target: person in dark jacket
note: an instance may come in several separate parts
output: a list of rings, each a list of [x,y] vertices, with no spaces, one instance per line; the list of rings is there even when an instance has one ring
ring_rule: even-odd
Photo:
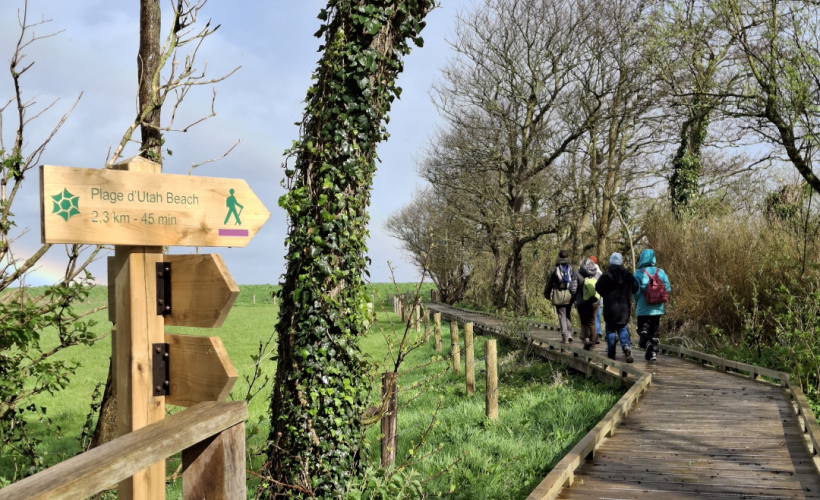
[[[562,250],[557,261],[555,266],[547,279],[544,291],[544,297],[551,301],[556,310],[561,331],[562,339],[562,343],[572,342],[571,311],[572,305],[577,289],[577,277],[570,264],[567,252]]]
[[[623,256],[619,253],[613,253],[610,258],[610,267],[597,282],[596,289],[603,299],[604,307],[603,313],[607,339],[608,355],[609,359],[615,359],[615,343],[619,338],[627,363],[633,363],[628,325],[631,312],[632,296],[639,291],[639,284],[633,275],[623,267]]]
[[[581,328],[581,338],[584,344],[584,349],[589,350],[596,344],[596,320],[598,309],[598,300],[600,297],[595,290],[595,286],[598,275],[598,268],[592,260],[587,258],[582,261],[577,274],[577,279],[576,306],[580,318]]]
[[[657,362],[657,355],[659,348],[659,331],[660,319],[665,313],[665,303],[649,304],[646,299],[647,288],[652,277],[657,273],[658,277],[663,283],[667,293],[671,293],[671,286],[667,274],[656,265],[656,257],[653,249],[644,249],[640,255],[638,269],[634,275],[639,284],[640,289],[634,296],[636,303],[636,310],[639,338],[639,347],[646,350],[645,359],[653,364]]]

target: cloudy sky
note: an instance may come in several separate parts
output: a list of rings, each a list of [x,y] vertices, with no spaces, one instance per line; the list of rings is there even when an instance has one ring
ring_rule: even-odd
[[[164,163],[165,173],[187,174],[190,164],[219,156],[239,139],[243,141],[227,159],[199,167],[197,175],[245,178],[270,210],[273,216],[246,249],[212,249],[223,255],[236,281],[241,284],[275,284],[284,269],[285,215],[277,205],[281,189],[283,152],[295,137],[303,106],[302,102],[318,57],[319,41],[311,35],[320,27],[316,17],[325,0],[210,0],[200,15],[201,22],[209,18],[221,27],[200,50],[201,63],[207,59],[209,75],[217,76],[242,66],[234,76],[218,85],[217,116],[184,134],[168,134],[166,144],[174,153]],[[82,91],[83,95],[72,116],[50,145],[40,163],[100,169],[111,146],[119,141],[135,113],[136,57],[138,45],[138,1],[83,0],[61,1],[29,0],[29,19],[53,19],[35,30],[38,35],[65,29],[58,36],[36,42],[25,51],[28,60],[37,63],[23,78],[25,97],[34,98],[40,108],[59,98],[60,102],[27,128],[28,143],[36,146]],[[451,54],[447,41],[451,36],[458,13],[472,4],[472,0],[447,0],[428,17],[424,49],[417,49],[406,59],[406,69],[398,81],[405,91],[393,107],[389,129],[392,138],[378,149],[381,162],[375,183],[371,211],[370,257],[373,281],[389,280],[388,261],[394,264],[398,281],[413,281],[418,273],[403,258],[397,242],[385,234],[382,225],[388,215],[408,201],[413,190],[423,183],[414,172],[414,160],[439,120],[429,96],[430,86]],[[39,196],[34,171],[13,208],[21,235],[14,250],[22,258],[39,247]],[[23,5],[23,0],[0,0],[0,55],[9,60],[20,32],[15,13]],[[54,247],[29,282],[33,284],[49,283],[62,274],[63,250]],[[179,122],[208,113],[211,90],[205,87],[189,95]],[[4,103],[13,96],[10,76],[4,68],[0,73],[0,99]],[[8,145],[16,124],[7,110],[4,119],[4,137]],[[92,268],[94,275],[104,281],[105,271],[101,261]],[[164,32],[169,23],[166,10]],[[133,156],[133,147],[125,156]]]

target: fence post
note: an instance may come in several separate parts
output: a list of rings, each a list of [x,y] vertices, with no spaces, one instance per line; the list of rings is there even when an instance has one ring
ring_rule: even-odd
[[[254,306],[256,302],[255,298],[255,295],[256,294],[254,294],[252,299]]]
[[[458,325],[457,321],[451,321],[450,326],[451,346],[451,350],[453,365],[454,372],[456,375],[460,375],[460,354],[458,332]]]
[[[430,325],[430,318],[429,309],[425,308],[424,315],[424,340],[425,342],[429,342],[429,338],[430,334],[429,335]]]
[[[416,305],[414,308],[415,315],[415,327],[416,333],[420,333],[421,331],[420,316],[420,305]]]
[[[490,420],[498,420],[498,395],[497,362],[496,339],[485,341],[486,365],[486,415]]]
[[[393,465],[395,461],[397,441],[397,378],[393,372],[384,372],[382,380],[382,398],[388,398],[387,410],[382,417],[381,422],[381,467],[387,467]]]
[[[441,313],[434,313],[434,321],[435,325],[434,329],[435,343],[435,347],[436,351],[440,352],[442,351],[441,336]]]
[[[206,498],[223,499],[242,499],[247,498],[245,470],[245,424],[240,423],[225,430],[213,437],[182,451],[182,476],[183,500],[197,500]]]
[[[466,323],[464,326],[465,348],[466,394],[469,396],[475,394],[475,378],[474,355],[474,350],[473,323]]]

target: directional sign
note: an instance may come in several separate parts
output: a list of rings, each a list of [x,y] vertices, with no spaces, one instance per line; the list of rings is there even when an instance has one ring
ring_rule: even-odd
[[[163,255],[163,262],[172,264],[171,280],[172,300],[172,312],[165,316],[165,325],[210,328],[217,328],[221,327],[240,291],[238,286],[233,279],[220,255],[214,254],[205,254],[195,255]]]
[[[216,337],[206,337],[165,334],[165,340],[169,345],[170,388],[165,400],[166,404],[188,407],[201,402],[210,401],[224,401],[239,376],[229,358],[220,339]]]
[[[43,243],[111,244],[118,245],[245,247],[271,215],[244,180],[100,169],[86,169],[43,165],[41,169],[41,223]]]

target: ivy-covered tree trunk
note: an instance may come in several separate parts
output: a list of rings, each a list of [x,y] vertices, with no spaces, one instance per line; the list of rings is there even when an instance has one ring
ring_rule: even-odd
[[[276,327],[278,336],[278,365],[271,405],[272,420],[268,453],[271,478],[279,484],[270,491],[272,497],[305,498],[336,498],[342,493],[344,481],[362,472],[360,455],[362,434],[360,419],[369,389],[365,383],[367,363],[360,353],[359,339],[365,330],[367,298],[362,277],[367,271],[367,211],[375,168],[377,144],[388,137],[385,127],[392,100],[401,93],[395,82],[403,67],[402,57],[410,52],[410,41],[422,46],[419,34],[434,0],[330,0],[318,17],[325,22],[316,35],[325,38],[324,53],[314,74],[315,83],[308,91],[300,138],[288,153],[294,164],[286,166],[289,191],[278,203],[289,213],[287,268],[280,292],[280,316]]]
[[[696,96],[693,107],[693,116],[682,125],[680,137],[681,142],[672,163],[673,171],[670,181],[670,194],[673,211],[678,219],[688,211],[691,203],[699,188],[699,181],[702,170],[702,147],[707,135],[710,116],[710,108],[700,102]]]

